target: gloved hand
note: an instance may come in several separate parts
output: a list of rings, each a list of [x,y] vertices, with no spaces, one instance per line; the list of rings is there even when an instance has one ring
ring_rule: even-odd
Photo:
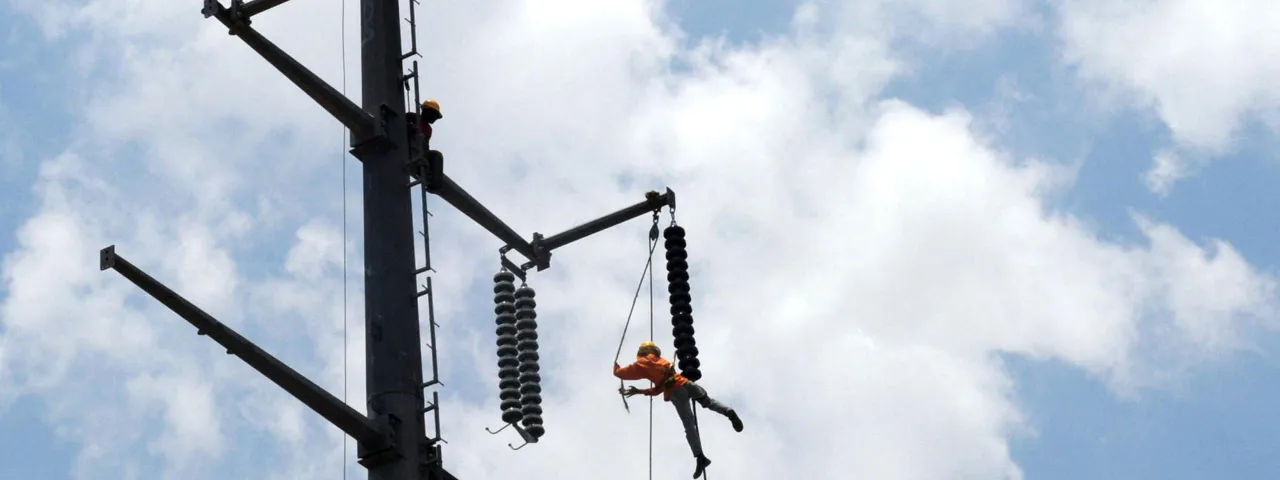
[[[629,397],[640,393],[639,389],[633,386],[631,386],[624,389],[620,387],[619,391],[623,396]]]

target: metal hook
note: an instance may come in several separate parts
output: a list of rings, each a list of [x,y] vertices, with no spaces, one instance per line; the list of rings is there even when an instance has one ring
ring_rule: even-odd
[[[522,283],[527,281],[527,276],[526,269],[518,266],[516,264],[506,257],[505,252],[500,252],[500,258],[502,271],[508,271],[520,279]],[[503,247],[504,249],[509,247]]]
[[[508,447],[514,451],[523,448],[531,443],[537,443],[537,439],[522,428],[512,423],[508,423],[496,431],[492,430],[486,426],[485,429],[489,434],[496,434],[509,427],[514,427],[524,441],[524,442],[521,446],[517,447],[509,443]]]
[[[627,397],[624,393],[624,384],[620,379],[620,385],[619,392],[621,399],[628,414],[630,413],[629,405],[627,401]]]

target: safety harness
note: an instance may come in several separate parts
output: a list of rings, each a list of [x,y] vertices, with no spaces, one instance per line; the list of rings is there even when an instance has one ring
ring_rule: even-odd
[[[662,390],[664,393],[669,392],[674,388],[676,370],[673,364],[668,366],[664,373],[665,375],[663,380],[661,384],[662,386]]]

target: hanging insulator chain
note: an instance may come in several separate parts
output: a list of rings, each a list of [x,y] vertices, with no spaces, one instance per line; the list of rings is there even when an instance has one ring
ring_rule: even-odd
[[[666,254],[670,300],[670,312],[672,316],[673,334],[678,366],[682,375],[692,381],[701,379],[700,364],[694,334],[691,300],[685,233],[681,226],[673,224],[664,229],[663,235]]]
[[[521,411],[523,415],[522,425],[533,438],[540,438],[545,432],[542,418],[539,358],[538,352],[535,291],[530,287],[523,283],[515,293],[516,338],[518,342],[519,378],[519,392],[521,396]]]
[[[524,418],[520,408],[519,362],[518,358],[516,316],[515,275],[504,269],[494,276],[495,309],[497,326],[496,330],[497,336],[500,399],[501,417],[504,423],[513,424]]]

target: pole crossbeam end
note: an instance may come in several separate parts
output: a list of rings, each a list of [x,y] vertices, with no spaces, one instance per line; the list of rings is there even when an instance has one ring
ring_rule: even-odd
[[[132,264],[116,253],[114,245],[101,249],[100,254],[100,270],[112,269],[147,293],[196,328],[197,332],[210,338],[225,348],[228,354],[236,356],[361,444],[377,446],[387,443],[390,437],[387,431],[328,392],[259,347]]]

